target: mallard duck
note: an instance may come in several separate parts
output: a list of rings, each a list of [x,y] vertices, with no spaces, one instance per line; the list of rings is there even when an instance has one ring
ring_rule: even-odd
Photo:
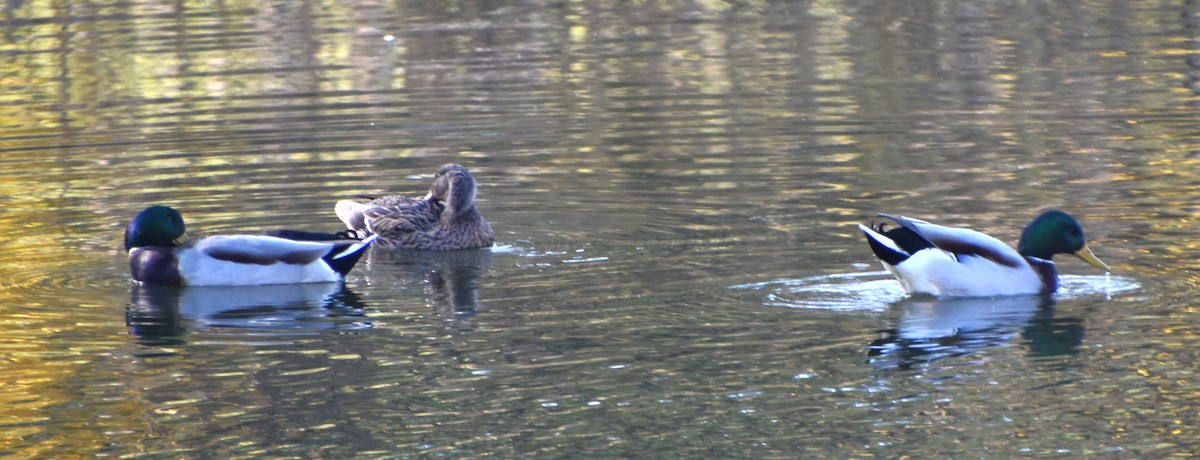
[[[139,282],[158,285],[219,286],[285,284],[340,281],[352,268],[372,241],[373,237],[360,240],[339,239],[334,236],[320,237],[316,233],[283,231],[276,236],[264,235],[216,235],[189,241],[182,216],[173,208],[158,205],[148,207],[134,217],[125,231],[125,247],[128,252],[133,279]]]
[[[463,166],[456,164],[445,164],[437,170],[429,192],[425,197],[417,199],[400,196],[387,196],[363,203],[352,200],[341,200],[336,204],[335,212],[348,228],[363,235],[374,234],[380,236],[377,244],[394,248],[426,250],[451,250],[490,247],[494,242],[492,228],[475,207],[476,181]]]
[[[1058,289],[1058,276],[1052,258],[1055,254],[1072,254],[1094,266],[1110,273],[1110,268],[1096,257],[1086,244],[1081,226],[1076,220],[1064,212],[1053,210],[1042,213],[1025,227],[1016,250],[994,238],[973,230],[940,226],[916,219],[879,214],[901,225],[886,231],[883,224],[871,227],[859,225],[875,255],[910,294],[920,293],[943,297],[969,297],[1050,294]]]

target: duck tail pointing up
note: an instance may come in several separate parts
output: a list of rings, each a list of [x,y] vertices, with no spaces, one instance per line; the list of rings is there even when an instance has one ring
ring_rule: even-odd
[[[912,255],[903,250],[890,238],[863,225],[859,224],[858,226],[865,236],[872,251],[881,261],[891,266],[895,266],[908,259]]]
[[[327,254],[323,259],[330,267],[344,277],[349,273],[359,260],[371,243],[377,239],[379,235],[372,235],[362,240],[354,243],[340,244]]]

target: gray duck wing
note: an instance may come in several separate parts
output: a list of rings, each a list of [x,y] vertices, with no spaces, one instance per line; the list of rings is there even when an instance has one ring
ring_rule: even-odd
[[[353,200],[340,200],[335,207],[336,214],[346,225],[348,229],[359,231],[367,231],[368,209],[373,215],[380,216],[392,215],[396,218],[404,218],[405,214],[418,215],[424,213],[431,213],[427,209],[431,207],[436,207],[441,205],[429,203],[426,199],[410,198],[398,195],[392,195],[369,199],[372,201],[364,202]]]

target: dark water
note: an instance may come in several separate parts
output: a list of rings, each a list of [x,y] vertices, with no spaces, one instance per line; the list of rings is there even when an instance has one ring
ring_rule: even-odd
[[[1192,2],[617,2],[366,2],[8,2],[0,27],[0,333],[0,454],[16,457],[643,457],[1051,457],[1066,456],[1163,457],[1200,451],[1196,299],[1200,293],[1199,7]],[[177,290],[132,286],[119,236],[129,218],[150,202],[178,207],[198,233],[252,232],[281,227],[338,230],[333,203],[356,194],[423,194],[435,167],[450,160],[468,166],[480,182],[480,207],[498,233],[494,250],[428,254],[372,252],[343,285]],[[1057,298],[943,301],[907,297],[883,274],[853,226],[881,211],[977,228],[1011,243],[1031,216],[1051,206],[1079,216],[1097,254],[1116,270],[1111,278],[1074,259],[1059,260],[1065,287]]]

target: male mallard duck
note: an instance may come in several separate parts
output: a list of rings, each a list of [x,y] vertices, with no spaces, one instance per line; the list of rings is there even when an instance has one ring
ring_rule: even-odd
[[[333,236],[310,238],[321,234],[287,231],[278,232],[279,236],[257,235],[216,235],[189,242],[181,215],[173,207],[149,206],[134,217],[125,231],[125,246],[129,254],[131,274],[136,281],[151,284],[169,285],[218,286],[286,284],[339,281],[349,272],[374,238],[359,240],[337,239]],[[330,241],[307,241],[323,239]]]
[[[885,231],[883,223],[871,228],[859,225],[875,255],[898,280],[909,294],[920,293],[946,297],[967,297],[1048,294],[1055,292],[1058,286],[1058,278],[1052,258],[1054,254],[1072,254],[1107,272],[1112,270],[1095,256],[1086,244],[1081,226],[1075,219],[1062,211],[1047,211],[1038,216],[1025,227],[1016,250],[992,237],[969,229],[945,227],[914,219],[879,214],[898,223],[900,227]]]
[[[379,236],[378,244],[394,248],[428,250],[451,250],[490,247],[494,242],[492,228],[475,207],[476,183],[465,167],[456,164],[445,164],[437,170],[429,192],[425,197],[418,199],[399,196],[387,196],[364,203],[348,200],[339,201],[335,208],[336,213],[349,229],[364,234],[375,234]]]

